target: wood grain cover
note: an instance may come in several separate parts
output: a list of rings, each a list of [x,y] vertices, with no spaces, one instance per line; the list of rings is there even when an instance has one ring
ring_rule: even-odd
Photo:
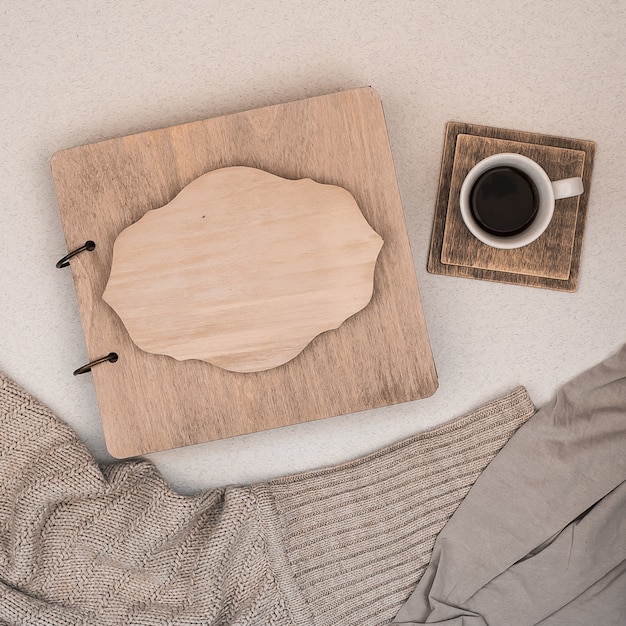
[[[427,397],[436,391],[437,379],[422,309],[380,98],[372,88],[363,88],[167,128],[60,151],[52,159],[53,176],[69,251],[90,239],[96,242],[96,249],[73,258],[71,266],[90,359],[116,351],[120,360],[94,367],[93,374],[108,451],[121,458]],[[372,300],[368,306],[336,329],[319,335],[299,356],[278,368],[254,373],[233,373],[198,360],[179,362],[172,358],[143,352],[133,344],[117,314],[101,299],[111,268],[113,243],[120,232],[151,209],[165,205],[192,180],[211,170],[237,165],[255,167],[289,179],[311,178],[317,182],[342,186],[354,196],[366,220],[385,242],[377,262]]]

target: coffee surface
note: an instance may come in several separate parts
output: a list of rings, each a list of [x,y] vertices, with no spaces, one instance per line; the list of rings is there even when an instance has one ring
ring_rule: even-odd
[[[486,171],[478,178],[473,187],[470,194],[470,206],[473,216],[481,228],[493,235],[506,237],[518,234],[526,229],[532,222],[536,215],[538,207],[538,194],[533,182],[521,171],[513,167],[501,166]]]

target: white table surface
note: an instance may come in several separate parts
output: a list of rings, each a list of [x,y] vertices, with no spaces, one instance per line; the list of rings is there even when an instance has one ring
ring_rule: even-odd
[[[623,1],[369,1],[267,2],[64,1],[0,0],[0,69],[1,177],[0,368],[51,407],[75,429],[100,461],[108,460],[91,375],[73,378],[71,370],[88,360],[70,272],[54,269],[55,261],[66,252],[48,161],[55,150],[122,135],[366,85],[374,86],[382,96],[440,388],[430,399],[150,455],[172,486],[183,494],[230,483],[248,483],[347,460],[448,420],[523,383],[538,407],[549,400],[561,383],[614,352],[626,339],[626,6]],[[445,124],[453,120],[594,140],[597,146],[578,290],[575,294],[427,274],[426,268]]]

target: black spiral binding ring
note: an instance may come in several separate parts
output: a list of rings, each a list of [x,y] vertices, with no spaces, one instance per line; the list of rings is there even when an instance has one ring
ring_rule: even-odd
[[[116,363],[118,359],[118,353],[112,352],[105,356],[94,360],[80,367],[73,372],[73,375],[76,376],[90,372],[93,366],[106,362]],[[56,268],[63,268],[70,265],[69,260],[78,254],[84,251],[93,251],[96,246],[95,242],[91,240],[87,240],[84,245],[72,251],[59,260],[56,264]]]
[[[70,265],[69,260],[76,255],[84,251],[93,251],[96,246],[95,241],[87,240],[84,245],[72,251],[62,258],[56,263],[56,268],[62,268],[66,267]]]
[[[91,371],[92,367],[101,363],[107,362],[115,363],[118,359],[118,353],[112,352],[105,356],[94,360],[80,367],[73,372],[74,376],[80,375]]]

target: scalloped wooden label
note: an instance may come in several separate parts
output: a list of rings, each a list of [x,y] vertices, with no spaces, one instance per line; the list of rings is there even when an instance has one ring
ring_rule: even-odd
[[[114,244],[112,270],[102,298],[118,313],[134,343],[144,351],[171,356],[179,360],[199,359],[234,372],[256,372],[279,366],[294,358],[320,333],[339,327],[345,320],[367,306],[373,294],[374,267],[384,240],[367,224],[353,196],[344,188],[315,182],[310,179],[288,180],[258,169],[238,166],[211,171],[188,184],[168,205],[151,211],[120,233]]]

